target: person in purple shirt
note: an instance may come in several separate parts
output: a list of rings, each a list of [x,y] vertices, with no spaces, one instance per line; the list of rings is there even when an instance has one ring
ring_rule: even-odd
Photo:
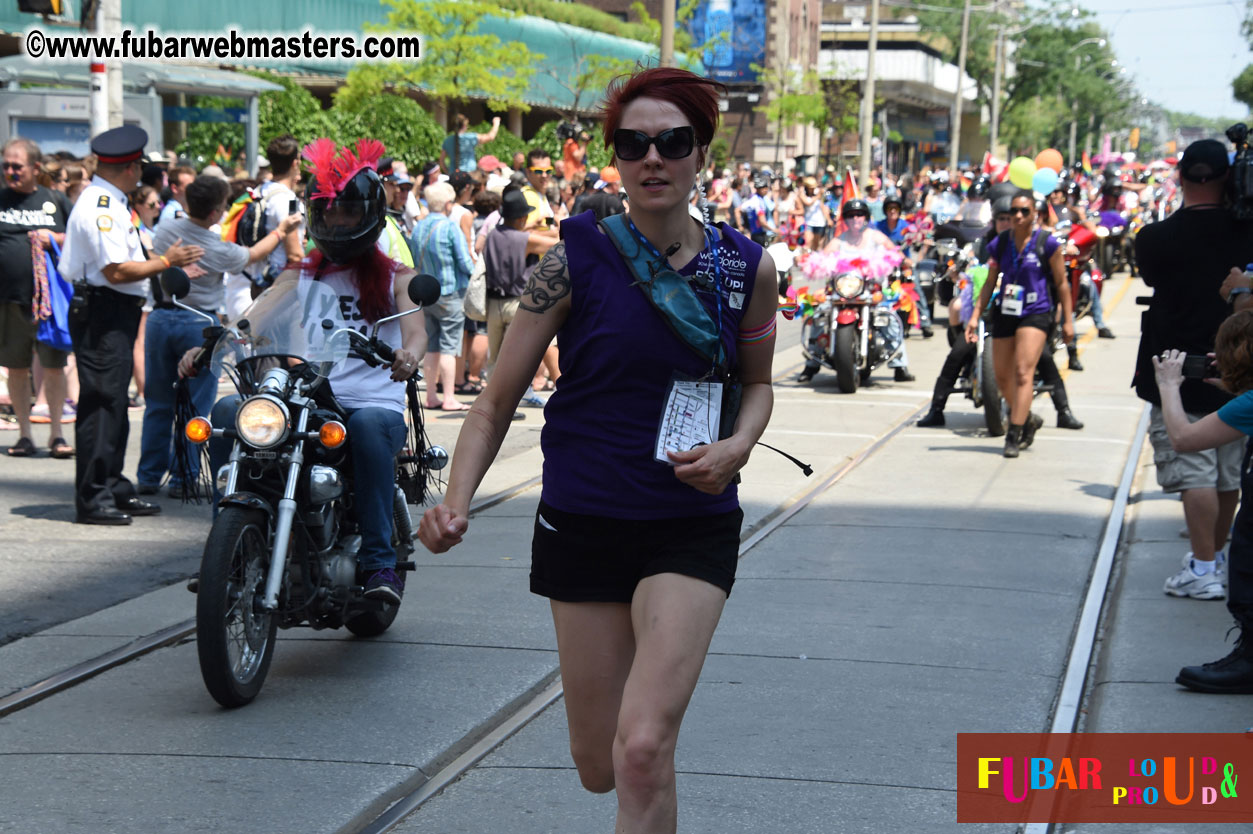
[[[682,719],[734,578],[742,516],[733,480],[768,423],[773,403],[771,380],[777,279],[773,262],[759,246],[723,224],[707,227],[688,213],[688,194],[706,162],[718,119],[718,83],[676,68],[658,67],[615,82],[606,95],[603,131],[630,200],[630,225],[619,228],[655,268],[693,277],[695,297],[716,325],[724,356],[742,382],[742,402],[729,437],[709,429],[709,442],[663,453],[659,428],[670,399],[686,390],[689,404],[720,401],[709,364],[675,334],[634,278],[631,268],[588,212],[562,222],[561,241],[549,250],[530,278],[490,383],[474,403],[458,441],[444,503],[425,512],[419,537],[432,552],[444,552],[467,535],[468,504],[500,446],[517,404],[553,335],[559,336],[563,372],[545,409],[543,491],[533,530],[531,590],[550,599],[559,651],[573,759],[586,790],[617,793],[619,831],[675,832],[677,824],[674,754]]]
[[[1061,302],[1063,331],[1067,344],[1074,338],[1071,299],[1064,263],[1064,248],[1044,230],[1035,226],[1036,214],[1034,194],[1026,189],[1016,192],[1011,201],[1011,228],[988,244],[988,280],[984,283],[966,328],[966,339],[972,342],[977,339],[977,324],[999,284],[999,298],[992,314],[993,357],[997,385],[1010,407],[1010,424],[1006,433],[1004,457],[1017,457],[1020,449],[1030,445],[1044,420],[1030,411],[1033,396],[1034,376],[1049,331],[1056,319],[1054,296]]]

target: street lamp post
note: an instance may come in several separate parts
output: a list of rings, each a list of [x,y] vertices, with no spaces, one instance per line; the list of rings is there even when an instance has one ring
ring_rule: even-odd
[[[867,74],[864,90],[860,122],[860,147],[858,171],[858,188],[863,190],[869,181],[871,165],[871,136],[873,129],[873,119],[875,88],[875,62],[879,23],[880,0],[872,0],[870,29],[867,53]]]
[[[1072,119],[1070,127],[1069,152],[1069,160],[1072,167],[1076,162],[1076,149],[1078,106],[1077,97],[1072,103]],[[1086,38],[1068,49],[1067,53],[1073,52],[1081,47],[1091,43],[1097,44],[1101,47],[1105,46],[1106,42],[1105,38]],[[1081,64],[1081,56],[1075,55],[1075,77],[1079,75]]]
[[[959,161],[959,152],[962,115],[963,85],[968,44],[969,25],[971,10],[971,0],[965,0],[962,21],[961,36],[959,48],[959,61],[950,140],[951,155],[950,166],[953,172],[957,172]]]

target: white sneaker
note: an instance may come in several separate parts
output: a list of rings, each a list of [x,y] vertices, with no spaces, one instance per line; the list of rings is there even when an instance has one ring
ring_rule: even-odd
[[[1193,560],[1189,559],[1189,564],[1182,567],[1180,571],[1166,580],[1164,590],[1166,594],[1178,597],[1186,597],[1202,600],[1221,600],[1227,597],[1222,582],[1216,571],[1200,576],[1195,573],[1191,566]]]
[[[1215,567],[1214,572],[1218,577],[1224,588],[1228,587],[1228,560],[1224,551],[1218,551],[1215,557]],[[1190,568],[1193,554],[1192,552],[1188,552],[1183,558],[1181,564],[1182,568]]]

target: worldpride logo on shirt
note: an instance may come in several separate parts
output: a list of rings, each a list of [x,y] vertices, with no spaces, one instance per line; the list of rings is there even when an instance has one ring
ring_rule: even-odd
[[[745,280],[748,264],[737,251],[719,247],[718,252],[724,290],[744,292],[746,286]],[[697,258],[697,272],[713,273],[708,249],[701,251]]]

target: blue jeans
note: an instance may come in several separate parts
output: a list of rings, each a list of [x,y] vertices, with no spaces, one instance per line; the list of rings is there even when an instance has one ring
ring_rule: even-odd
[[[1094,325],[1099,329],[1103,329],[1107,326],[1103,317],[1103,309],[1101,295],[1094,286],[1092,289],[1092,300],[1091,313]]]
[[[394,490],[394,459],[404,446],[407,432],[403,413],[384,408],[368,407],[348,412],[347,431],[352,467],[355,512],[362,540],[357,562],[367,572],[396,566],[396,553],[390,542]],[[210,421],[214,427],[233,426],[235,414],[241,401],[239,395],[224,398],[214,405]],[[210,440],[210,459],[214,474],[228,461],[234,441],[216,436]],[[214,484],[214,516],[221,496]]]
[[[173,438],[175,407],[174,386],[178,379],[177,364],[185,352],[204,343],[203,331],[208,322],[203,317],[183,310],[155,309],[148,316],[145,339],[145,395],[146,407],[142,424],[141,451],[137,474],[138,484],[158,486],[173,467],[174,441],[188,446],[193,478],[199,474],[199,455],[185,438]],[[213,403],[217,382],[205,369],[199,375],[187,381],[196,415],[205,416]]]

